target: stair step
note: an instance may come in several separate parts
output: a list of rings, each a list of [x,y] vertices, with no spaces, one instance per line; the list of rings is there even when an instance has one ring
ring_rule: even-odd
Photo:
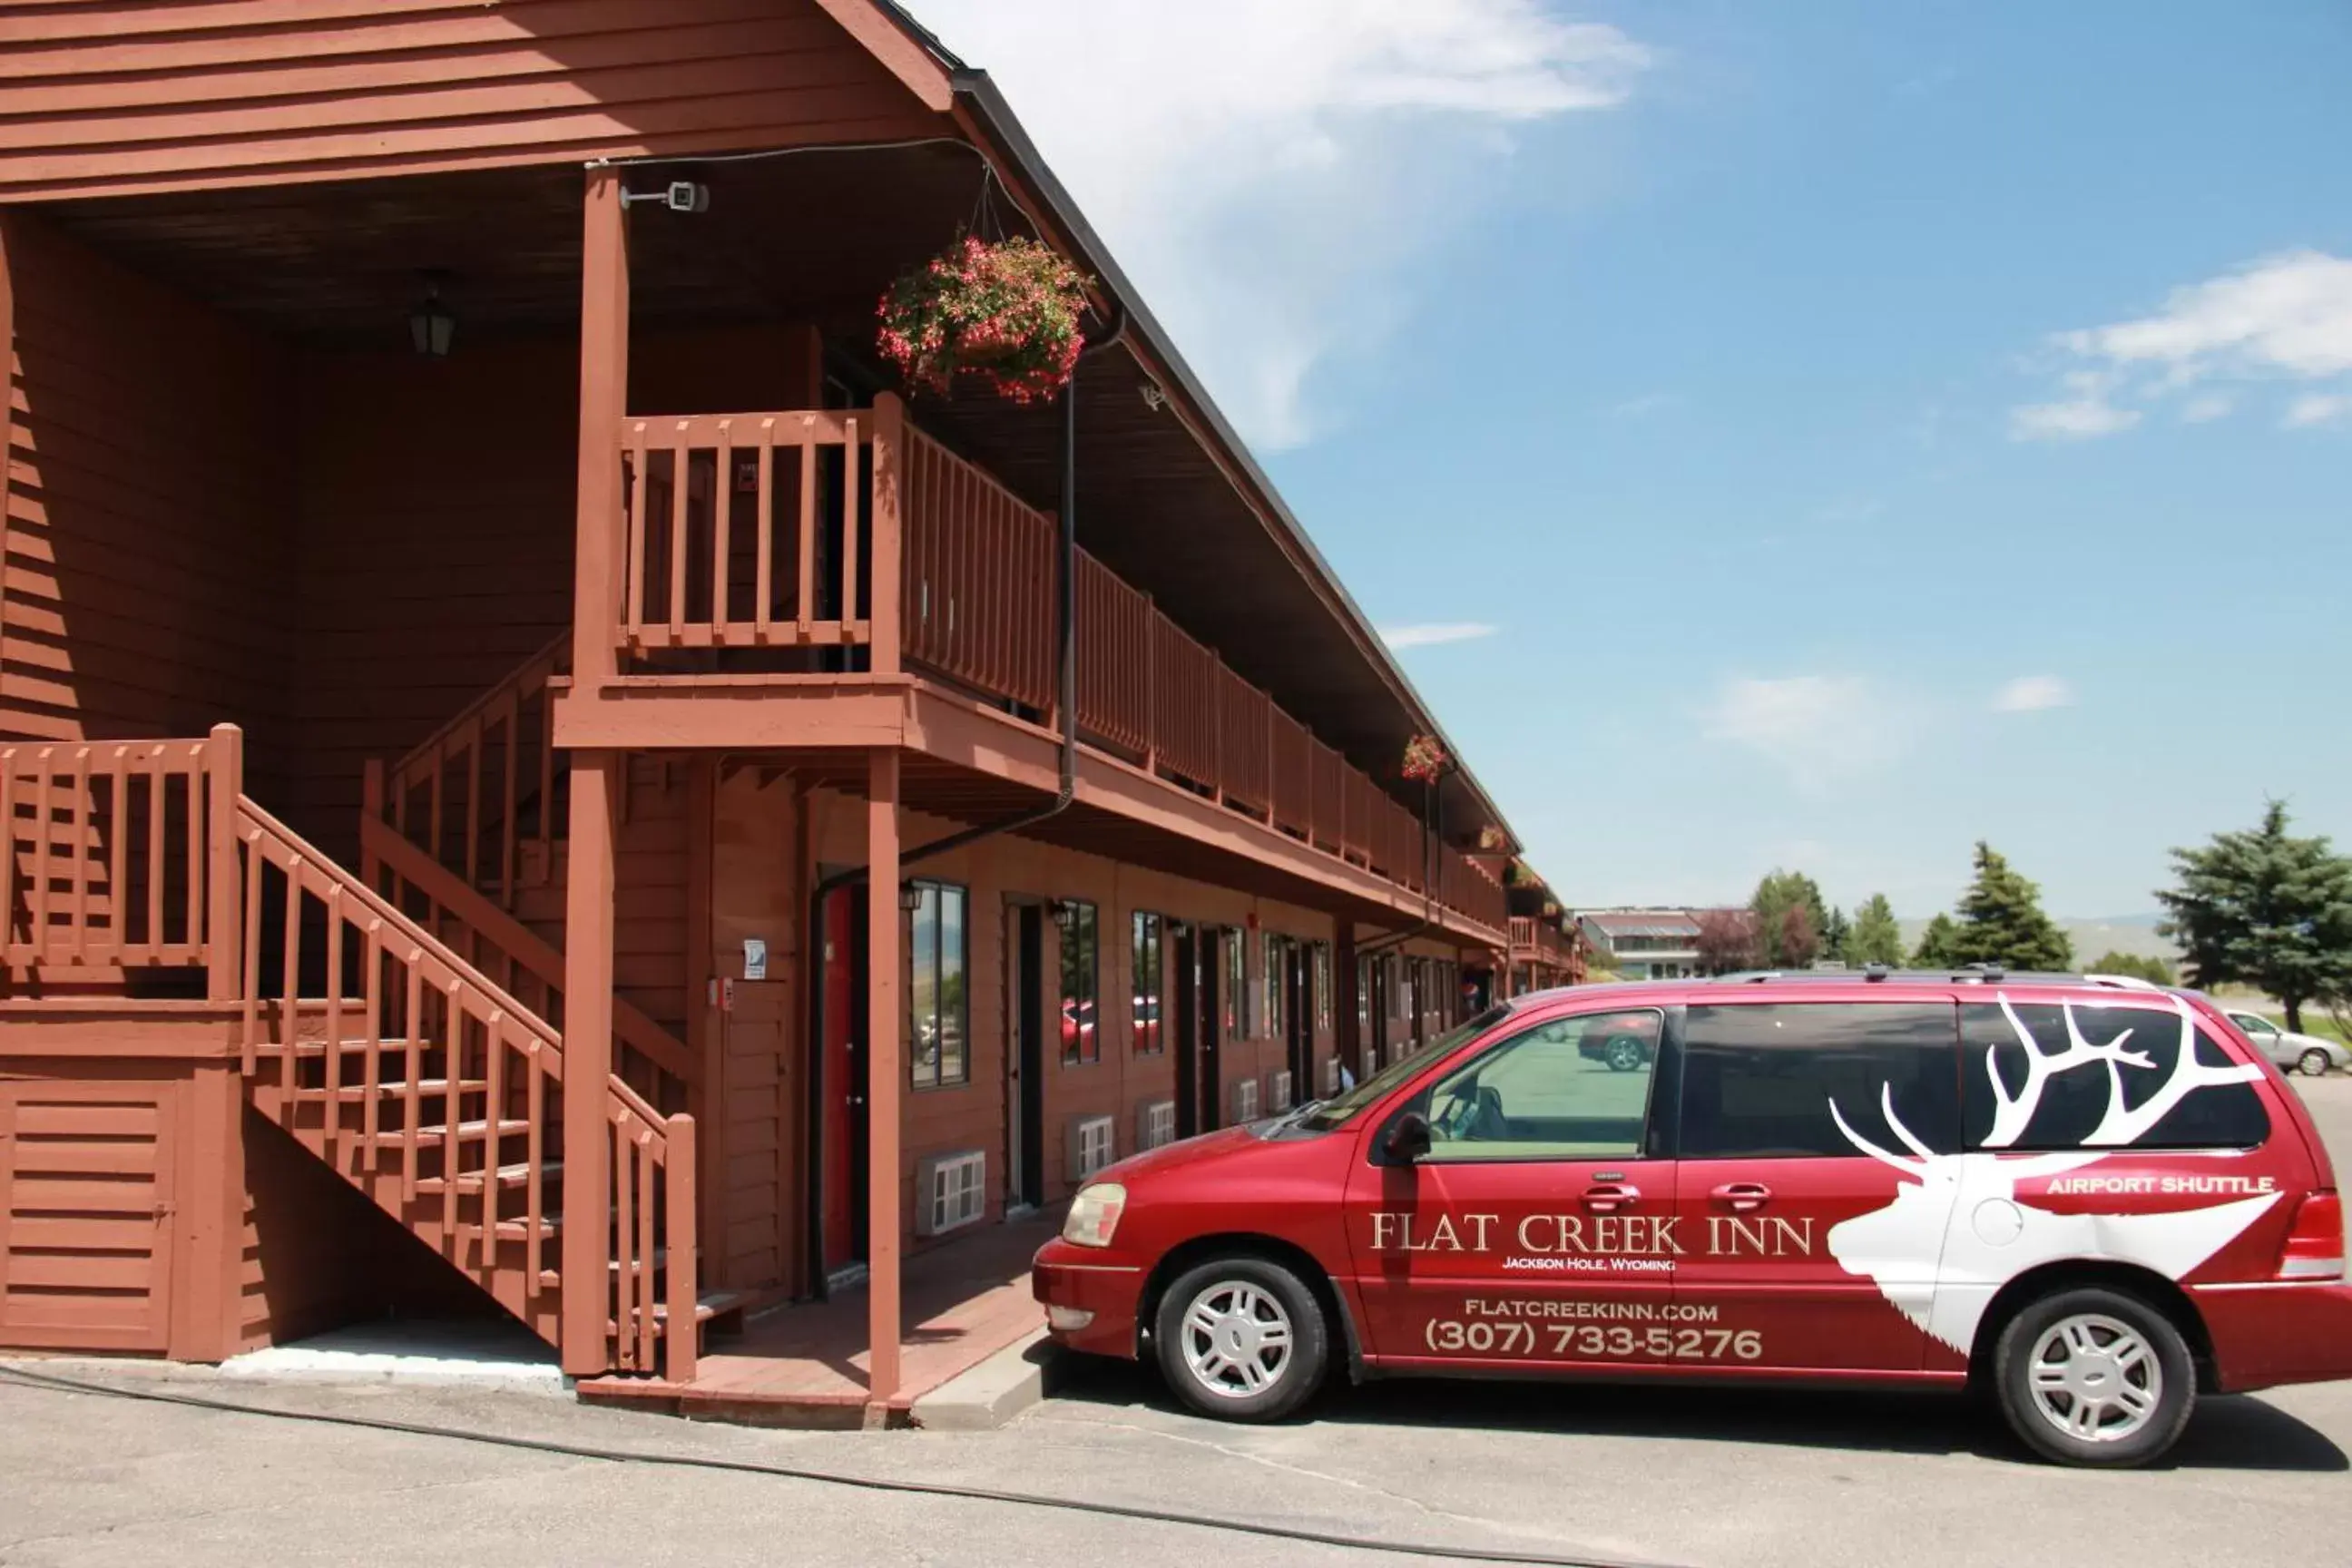
[[[380,1145],[400,1145],[412,1141],[421,1142],[439,1142],[448,1140],[450,1130],[446,1123],[418,1127],[412,1131],[380,1131],[374,1141]],[[457,1131],[458,1138],[482,1138],[491,1135],[490,1123],[485,1119],[459,1122]],[[502,1137],[528,1133],[532,1124],[526,1119],[502,1119],[497,1125],[496,1135]]]
[[[452,1086],[447,1079],[427,1079],[418,1080],[415,1089],[421,1096],[441,1096],[450,1092]],[[404,1081],[380,1082],[375,1092],[383,1098],[404,1098],[410,1088]],[[337,1097],[346,1101],[364,1101],[370,1095],[364,1085],[355,1086],[346,1084],[338,1087]],[[453,1086],[460,1095],[487,1092],[488,1086],[486,1080],[464,1079]]]
[[[698,1298],[695,1314],[698,1326],[740,1311],[752,1300],[752,1293],[745,1290],[722,1289],[704,1293]],[[667,1329],[668,1314],[667,1302],[656,1302],[652,1309],[657,1332]],[[605,1324],[607,1334],[618,1334],[619,1329],[616,1321],[608,1318]]]
[[[527,1184],[533,1169],[528,1163],[500,1166],[495,1173],[497,1183],[500,1187],[518,1188]],[[485,1185],[484,1172],[464,1172],[453,1179],[459,1193],[478,1191]],[[431,1176],[418,1178],[415,1190],[420,1194],[440,1195],[452,1178]],[[545,1175],[559,1175],[563,1164],[559,1161],[548,1161],[537,1168]]]

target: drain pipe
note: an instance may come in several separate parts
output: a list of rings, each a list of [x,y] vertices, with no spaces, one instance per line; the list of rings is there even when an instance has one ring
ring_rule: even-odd
[[[1063,437],[1056,605],[1057,658],[1057,701],[1061,718],[1057,793],[1051,803],[998,822],[960,830],[901,854],[900,868],[953,852],[979,841],[1038,825],[1062,814],[1074,801],[1078,741],[1076,687],[1076,367],[1063,396]],[[811,1039],[809,1147],[814,1171],[822,1174],[824,1157],[823,1115],[824,1013],[821,930],[825,899],[836,889],[867,881],[871,868],[859,865],[821,879],[812,891],[804,942]],[[823,1194],[821,1179],[807,1182],[811,1272],[819,1300],[828,1299],[823,1257]],[[1080,362],[1116,344],[1127,333],[1128,315],[1121,306],[1108,334],[1081,347]]]

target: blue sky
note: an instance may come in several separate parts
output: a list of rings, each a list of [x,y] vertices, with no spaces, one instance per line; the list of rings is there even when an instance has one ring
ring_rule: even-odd
[[[1738,899],[1773,865],[1809,869],[1843,904],[1884,889],[1906,915],[1948,903],[1981,837],[2042,884],[2053,912],[2088,917],[2149,910],[2169,847],[2254,820],[2267,794],[2287,797],[2303,826],[2352,841],[2352,9],[2332,0],[2040,6],[1690,4],[1570,7],[1528,0],[933,0],[919,5],[952,47],[991,70],[1375,622],[1556,885],[1575,903]]]

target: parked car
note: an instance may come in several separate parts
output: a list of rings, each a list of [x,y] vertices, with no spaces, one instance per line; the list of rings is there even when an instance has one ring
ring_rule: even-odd
[[[2300,1072],[2317,1077],[2330,1070],[2352,1070],[2352,1050],[2340,1042],[2304,1033],[2288,1032],[2264,1016],[2233,1008],[2226,1015],[2281,1070]]]
[[[1294,1413],[1332,1373],[1742,1380],[1986,1390],[2025,1446],[2053,1461],[2119,1467],[2151,1462],[2177,1441],[2200,1394],[2352,1377],[2352,1300],[2336,1177],[2307,1110],[2206,997],[2065,977],[1984,973],[1685,981],[1543,993],[1502,1005],[1328,1102],[1126,1159],[1084,1186],[1032,1274],[1054,1338],[1070,1350],[1153,1361],[1181,1399],[1212,1416],[1265,1422]],[[1594,1073],[1569,1040],[1632,1033],[1654,1044],[1639,1068]]]
[[[1635,1013],[1606,1016],[1596,1019],[1578,1020],[1569,1026],[1576,1029],[1578,1051],[1584,1058],[1601,1061],[1615,1071],[1633,1071],[1651,1063],[1656,1045],[1657,1026],[1653,1014]]]

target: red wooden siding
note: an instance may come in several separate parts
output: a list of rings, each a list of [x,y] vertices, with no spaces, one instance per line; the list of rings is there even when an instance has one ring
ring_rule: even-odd
[[[224,719],[244,723],[253,736],[256,774],[271,775],[290,648],[284,616],[255,613],[256,606],[287,602],[291,551],[286,358],[272,343],[97,257],[23,212],[3,215],[16,319],[6,491],[5,644],[0,647],[0,731],[23,739],[68,739],[200,733]]]
[[[701,150],[893,139],[940,133],[944,122],[814,0],[224,0],[164,5],[121,0],[117,4],[13,8],[0,18],[0,88],[12,113],[0,126],[0,199],[193,187]]]

